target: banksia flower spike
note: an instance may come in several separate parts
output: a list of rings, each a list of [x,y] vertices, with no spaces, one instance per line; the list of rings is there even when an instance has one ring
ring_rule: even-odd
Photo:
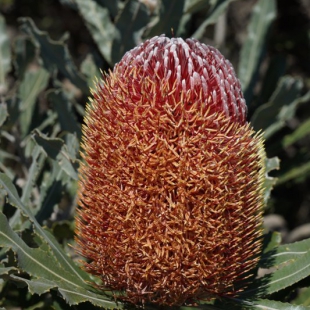
[[[102,287],[124,292],[117,297],[138,305],[149,302],[165,305],[179,305],[201,299],[208,299],[219,296],[234,296],[244,289],[242,285],[256,265],[261,248],[264,166],[264,149],[261,135],[255,133],[246,120],[246,106],[239,82],[231,65],[215,48],[203,44],[193,39],[169,38],[161,36],[149,40],[125,54],[121,60],[97,87],[93,94],[93,99],[87,107],[82,141],[84,163],[80,167],[79,202],[76,233],[79,253],[88,259],[84,264],[85,269],[102,280]]]

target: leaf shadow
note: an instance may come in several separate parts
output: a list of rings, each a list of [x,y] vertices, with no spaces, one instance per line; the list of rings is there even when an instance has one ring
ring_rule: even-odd
[[[238,294],[237,298],[245,301],[248,299],[254,300],[266,296],[267,292],[268,284],[271,279],[273,270],[275,266],[275,256],[274,256],[277,252],[277,247],[279,244],[280,240],[275,240],[275,234],[271,233],[266,233],[264,237],[261,255],[256,270],[255,275],[249,279],[246,289]]]

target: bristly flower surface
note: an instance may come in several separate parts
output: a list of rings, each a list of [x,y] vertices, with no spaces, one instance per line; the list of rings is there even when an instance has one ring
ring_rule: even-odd
[[[246,120],[246,106],[239,82],[231,65],[216,49],[192,39],[169,38],[162,36],[151,39],[125,54],[122,59],[97,87],[93,94],[94,98],[87,107],[82,142],[84,162],[80,165],[79,204],[76,233],[79,253],[87,258],[83,268],[102,279],[103,287],[124,293],[117,297],[138,305],[149,302],[165,305],[180,305],[186,302],[219,296],[234,296],[243,289],[241,285],[256,265],[261,248],[264,166],[264,149],[261,135],[255,134]]]

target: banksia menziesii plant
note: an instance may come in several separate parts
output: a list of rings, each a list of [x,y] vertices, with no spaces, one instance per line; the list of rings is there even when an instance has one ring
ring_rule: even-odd
[[[256,265],[261,248],[264,165],[264,151],[262,137],[254,132],[246,120],[246,107],[240,84],[230,63],[214,48],[203,44],[193,39],[168,38],[162,36],[152,38],[126,54],[93,93],[94,98],[87,108],[83,133],[83,162],[80,169],[79,204],[76,234],[80,253],[87,258],[83,268],[102,279],[102,287],[125,293],[118,298],[137,304],[151,302],[166,305],[178,305],[203,298],[208,299],[218,296],[234,296],[242,290],[247,279]]]

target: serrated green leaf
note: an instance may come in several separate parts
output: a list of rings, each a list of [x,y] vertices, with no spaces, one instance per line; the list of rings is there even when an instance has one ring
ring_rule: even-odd
[[[20,112],[19,110],[20,100],[17,95],[17,92],[15,92],[11,97],[7,98],[6,102],[7,104],[8,113],[10,117],[7,120],[7,126],[10,128],[19,121]]]
[[[46,32],[39,31],[32,20],[33,19],[27,18],[21,18],[22,25],[21,27],[23,31],[32,37],[34,41],[37,45],[40,50],[40,55],[43,61],[45,67],[49,72],[53,72],[56,68],[58,70],[67,78],[78,88],[84,93],[88,95],[88,88],[87,84],[85,80],[80,74],[77,69],[72,59],[67,46],[63,40],[55,41],[50,38]]]
[[[238,300],[239,305],[240,305],[244,306],[241,308],[245,309],[260,310],[310,310],[310,308],[308,307],[290,304],[291,303],[284,303],[282,302],[265,299],[258,299],[253,301],[242,300]]]
[[[300,257],[302,255],[307,254],[310,248],[310,238],[304,240],[288,244],[281,245],[277,248],[277,252],[274,256],[277,260],[277,264],[281,264],[286,262],[290,260],[293,260]]]
[[[265,171],[264,190],[264,197],[265,205],[267,205],[270,195],[271,191],[277,182],[277,178],[271,177],[267,174],[271,171],[275,170],[279,170],[280,166],[280,162],[278,157],[274,157],[272,158],[266,158],[265,161],[266,173]]]
[[[54,223],[53,224],[52,229],[52,233],[57,239],[58,240],[66,240],[73,239],[74,237],[74,228],[72,222],[67,220],[62,220],[64,221],[58,221]]]
[[[51,289],[56,289],[57,287],[53,281],[50,281],[45,278],[41,278],[32,280],[20,277],[16,275],[12,275],[11,274],[10,279],[16,282],[26,283],[28,287],[28,290],[30,294],[36,294],[40,295],[51,291]]]
[[[20,85],[18,93],[19,97],[22,101],[20,105],[20,108],[22,112],[31,107],[35,101],[38,94],[46,87],[49,76],[49,74],[46,70],[42,68],[38,68],[37,70],[28,70],[25,75],[25,76]]]
[[[112,59],[113,63],[118,62],[127,51],[133,48],[140,43],[141,43],[142,39],[141,38],[143,31],[149,22],[150,18],[149,13],[146,6],[142,3],[135,0],[130,0],[125,3],[124,8],[118,16],[116,20],[115,25],[118,31],[118,35],[114,37],[112,45]]]
[[[13,270],[13,272],[17,272],[19,270],[15,267],[11,267],[13,266],[7,267],[3,267],[3,264],[0,264],[0,277],[5,275],[9,275]]]
[[[176,33],[178,30],[180,21],[183,15],[184,6],[185,0],[162,0],[158,2],[160,6],[159,13],[156,23],[150,29],[147,34],[148,37],[151,37],[163,34],[170,35],[172,30]]]
[[[115,1],[107,0],[96,0],[96,2],[102,6],[107,8],[109,11],[111,15],[111,16],[116,17],[117,13],[118,15],[119,4],[119,0],[113,0]]]
[[[285,126],[287,120],[293,117],[298,106],[300,104],[309,100],[310,96],[310,92],[303,96],[304,97],[299,97],[303,84],[301,80],[286,76],[281,79],[269,102],[259,107],[255,112],[252,117],[251,121],[253,128],[257,131],[263,128],[265,140],[269,138],[279,130]]]
[[[208,8],[210,4],[210,0],[187,0],[185,1],[184,12],[186,14],[192,14],[203,9]]]
[[[7,159],[12,160],[16,162],[18,162],[20,161],[19,157],[12,154],[6,151],[2,150],[1,149],[1,137],[0,139],[0,170],[6,174],[10,179],[14,179],[15,178],[15,174],[13,171],[12,166],[10,166],[6,165]],[[5,131],[0,129],[0,135],[5,136],[7,132]],[[0,207],[2,206],[1,201],[1,199],[0,200]],[[0,114],[1,112],[1,108],[0,109]],[[1,197],[1,195],[0,194],[0,199]],[[1,103],[0,106],[1,107]],[[1,115],[0,117],[1,119]]]
[[[49,219],[51,215],[54,211],[54,207],[60,202],[64,190],[68,191],[73,190],[72,196],[74,196],[76,191],[74,191],[75,186],[76,182],[72,182],[72,179],[59,164],[57,160],[57,155],[53,154],[53,156],[56,156],[56,160],[52,160],[51,165],[51,170],[45,171],[43,174],[39,188],[40,195],[38,205],[41,207],[35,215],[38,222],[42,224],[44,220]],[[79,142],[76,136],[72,134],[68,134],[64,137],[66,142],[65,149],[66,153],[70,159],[74,162],[79,148]],[[63,147],[59,145],[60,149]],[[56,152],[60,150],[56,150]]]
[[[290,286],[309,276],[310,274],[310,249],[305,253],[298,255],[297,258],[286,261],[286,264],[281,268],[254,281],[251,285],[247,290],[240,294],[242,296],[246,296],[254,294],[259,297],[271,295],[272,294]]]
[[[25,185],[23,187],[21,202],[24,204],[29,205],[32,191],[38,177],[43,167],[44,161],[45,161],[46,155],[43,153],[42,148],[37,145],[34,148],[32,158],[32,162],[28,172]],[[10,219],[10,225],[14,230],[18,230],[22,228],[21,226],[22,222],[20,220],[20,211],[18,208]]]
[[[306,254],[310,248],[310,238],[305,240],[289,244],[281,245],[275,248],[270,250],[262,255],[259,266],[263,268],[277,267],[278,268],[284,264],[290,263],[297,259]]]
[[[278,170],[280,167],[280,161],[278,157],[275,157],[271,158],[267,158],[266,161],[266,172],[268,173],[274,170]]]
[[[308,288],[304,288],[299,291],[297,298],[292,301],[293,304],[299,305],[308,306],[310,310],[310,287],[306,287]]]
[[[186,306],[182,306],[176,309],[179,310],[225,310],[224,308],[215,306],[211,304],[205,304],[205,303],[200,306],[192,306],[194,307]],[[153,310],[155,310],[159,308],[154,306],[153,308],[149,308]],[[147,306],[146,310],[148,310],[149,309]]]
[[[285,76],[286,66],[286,62],[287,60],[283,54],[277,54],[272,57],[271,58],[268,65],[268,68],[262,80],[262,86],[257,98],[256,97],[255,102],[256,106],[260,106],[268,101],[272,94],[276,88],[281,77]]]
[[[7,104],[5,102],[1,102],[0,105],[0,128],[3,125],[9,115],[8,112],[7,108]]]
[[[279,185],[289,181],[293,180],[296,182],[302,181],[306,178],[310,176],[310,162],[307,162],[303,164],[296,167],[294,167],[285,173],[279,176],[278,178],[277,185]]]
[[[96,1],[92,0],[87,1],[81,0],[76,0],[80,13],[85,21],[86,25],[98,47],[102,55],[109,64],[113,65],[111,52],[112,48],[112,42],[115,36],[117,31],[115,27],[110,18],[109,11],[108,9],[99,5]]]
[[[72,179],[76,180],[78,179],[77,172],[76,158],[72,158],[68,152],[67,147],[64,143],[64,141],[58,138],[49,138],[39,131],[35,129],[33,136],[38,145],[42,147],[46,153],[48,157],[58,162],[61,167]]]
[[[33,150],[32,161],[32,162],[27,175],[27,179],[25,184],[23,187],[21,201],[25,204],[29,204],[30,199],[31,195],[31,192],[36,181],[42,169],[44,162],[46,156],[45,155],[40,147],[36,145]]]
[[[48,252],[44,251],[39,248],[32,248],[28,247],[18,235],[12,230],[7,221],[5,216],[0,211],[0,221],[1,225],[0,236],[0,241],[1,245],[7,248],[11,247],[13,251],[17,253],[18,257],[18,262],[21,269],[25,271],[29,274],[36,277],[41,278],[49,279],[49,281],[58,281],[60,280],[68,283],[74,287],[82,284],[75,283],[75,276],[71,273],[62,268],[55,256]],[[86,286],[83,282],[84,288]]]
[[[255,6],[252,12],[252,16],[248,28],[248,35],[246,40],[243,45],[241,50],[239,66],[238,70],[238,74],[241,84],[244,93],[246,93],[249,86],[250,86],[251,82],[255,75],[260,62],[261,54],[264,49],[262,48],[266,41],[268,31],[272,23],[276,16],[276,0],[259,0]]]
[[[188,26],[191,21],[191,14],[187,13],[188,14],[183,14],[182,18],[181,18],[177,32],[178,36],[184,38],[188,37]]]
[[[50,218],[51,215],[54,211],[54,207],[60,202],[62,197],[62,193],[65,189],[65,176],[66,174],[56,162],[52,162],[52,170],[45,173],[43,177],[43,180],[40,187],[40,200],[39,205],[41,206],[36,215],[37,221],[41,224],[46,220]]]
[[[287,147],[292,144],[296,142],[310,134],[310,118],[309,118],[297,127],[297,129],[291,134],[285,136],[282,143],[284,147]]]
[[[211,10],[206,19],[191,36],[192,37],[198,40],[202,38],[205,32],[206,27],[213,24],[217,22],[218,18],[224,13],[230,3],[237,0],[219,0],[221,1],[217,1]]]
[[[20,100],[20,107],[19,105],[20,113],[20,126],[23,137],[28,134],[30,126],[33,116],[35,105],[38,95],[47,85],[49,77],[49,73],[43,68],[39,68],[36,70],[28,70],[25,74],[18,91],[18,96]]]
[[[74,10],[77,10],[77,7],[74,1],[75,0],[59,0],[59,2],[63,5],[67,6]]]
[[[268,233],[264,235],[263,246],[263,254],[262,256],[267,253],[268,257],[270,254],[270,252],[275,253],[275,249],[281,244],[282,238],[281,239],[281,234],[277,232],[268,232]],[[261,264],[260,262],[259,264]],[[259,266],[260,268],[260,265]]]
[[[57,114],[53,111],[49,109],[46,114],[45,117],[40,125],[37,127],[35,128],[38,129],[40,131],[44,131],[44,129],[53,125],[57,122]]]
[[[88,54],[84,60],[81,65],[81,72],[86,76],[87,80],[87,82],[90,88],[94,88],[97,83],[96,80],[102,77],[102,75],[98,67],[97,67],[95,63],[94,58],[91,54]]]
[[[61,150],[64,145],[64,141],[62,139],[56,138],[49,138],[47,137],[42,133],[36,130],[34,133],[33,137],[38,145],[42,147],[46,153],[47,156],[54,160],[57,160],[57,156],[61,153]]]
[[[1,150],[0,151],[0,157],[2,160],[5,159],[10,159],[15,161],[19,161],[19,157],[15,155],[5,151]]]
[[[57,113],[59,122],[61,127],[61,130],[66,131],[64,132],[75,133],[80,139],[81,133],[81,129],[72,111],[72,105],[69,99],[63,91],[59,90],[52,90],[48,92],[47,96],[48,100],[53,104],[54,109]]]
[[[70,287],[59,287],[58,289],[60,293],[64,296],[69,303],[71,305],[72,305],[83,302],[89,302],[97,306],[102,307],[105,309],[112,309],[110,310],[119,309],[124,309],[124,306],[121,302],[117,303],[113,301],[109,300],[107,296],[97,294],[78,288],[74,290]]]
[[[14,45],[14,50],[15,54],[14,61],[14,65],[17,73],[15,74],[20,78],[22,78],[27,68],[30,63],[34,58],[36,54],[36,48],[32,41],[24,37],[19,37],[15,40]]]
[[[75,161],[77,158],[80,146],[80,140],[77,136],[76,134],[68,133],[64,136],[64,139],[67,149],[66,149],[68,153],[70,158]]]
[[[5,21],[4,17],[0,14],[0,95],[4,95],[6,93],[7,89],[6,76],[9,71],[10,71],[11,65],[11,61],[10,44],[9,39],[6,28]]]
[[[13,275],[12,279],[27,282],[30,292],[34,293],[41,294],[55,288],[57,288],[60,293],[70,305],[77,304],[86,301],[92,302],[95,305],[111,308],[122,309],[122,305],[118,305],[114,302],[110,300],[105,296],[96,294],[88,290],[86,284],[80,282],[78,278],[58,262],[56,258],[53,254],[38,248],[29,248],[23,241],[9,226],[5,216],[0,212],[0,246],[11,247],[18,257],[18,263],[20,267],[32,277],[30,280]]]
[[[9,198],[9,203],[16,207],[20,209],[24,216],[28,217],[32,223],[37,233],[50,247],[58,261],[68,272],[75,276],[75,281],[77,284],[84,285],[85,280],[89,279],[88,275],[80,269],[71,261],[60,247],[58,243],[55,238],[46,232],[39,224],[28,207],[21,202],[15,187],[9,178],[4,174],[0,172],[0,184],[4,189],[7,193]]]

